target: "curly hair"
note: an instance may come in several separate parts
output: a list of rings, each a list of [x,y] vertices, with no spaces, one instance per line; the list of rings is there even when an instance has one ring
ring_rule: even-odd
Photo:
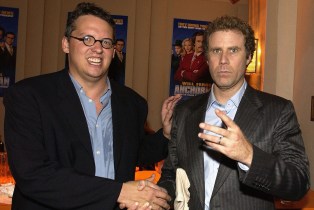
[[[112,27],[113,31],[113,40],[115,40],[115,23],[109,12],[106,11],[93,3],[92,3],[83,2],[78,4],[74,10],[68,15],[68,17],[66,25],[66,29],[64,35],[69,38],[71,34],[76,28],[75,21],[81,16],[88,15],[92,15],[100,18],[105,21]]]
[[[250,54],[252,58],[255,50],[255,41],[254,32],[250,25],[244,21],[236,17],[228,16],[221,16],[223,17],[216,18],[213,22],[209,23],[207,30],[206,30],[204,42],[205,53],[208,54],[208,49],[209,45],[208,40],[209,42],[209,38],[214,32],[221,31],[236,30],[240,32],[244,35],[245,41],[245,46],[247,59],[248,58]]]

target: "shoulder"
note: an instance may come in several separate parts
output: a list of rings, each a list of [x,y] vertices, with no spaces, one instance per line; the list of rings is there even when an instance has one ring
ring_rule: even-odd
[[[5,92],[6,96],[8,94],[16,93],[18,92],[22,94],[37,93],[48,94],[50,93],[46,91],[49,90],[55,90],[57,84],[60,79],[61,78],[65,79],[67,74],[67,71],[63,70],[63,71],[54,72],[54,73],[45,74],[27,78],[19,81],[8,88]]]
[[[289,105],[293,106],[291,101],[282,97],[269,93],[258,90],[255,89],[249,86],[248,86],[243,96],[243,101],[248,102],[257,107],[261,107],[273,109],[281,109],[286,106]]]
[[[197,109],[201,106],[206,106],[208,101],[209,96],[209,92],[195,96],[191,97],[181,102],[180,102],[176,105],[176,109],[178,112],[187,111],[192,111]]]

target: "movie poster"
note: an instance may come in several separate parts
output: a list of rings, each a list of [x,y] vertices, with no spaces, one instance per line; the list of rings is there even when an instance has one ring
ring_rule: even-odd
[[[114,48],[114,55],[113,59],[109,68],[108,77],[114,80],[123,85],[125,84],[125,72],[126,60],[127,36],[128,18],[127,16],[113,15],[112,16],[116,24],[116,42]]]
[[[18,22],[19,12],[18,8],[0,7],[0,97],[3,97],[4,91],[15,82],[16,64],[17,43],[18,29]]]
[[[184,99],[203,93],[208,92],[211,86],[212,82],[209,72],[207,61],[205,57],[203,45],[202,43],[203,39],[203,34],[209,23],[210,22],[204,21],[191,20],[181,19],[174,19],[173,29],[172,46],[171,64],[170,79],[170,88],[169,93],[170,95],[181,94]]]

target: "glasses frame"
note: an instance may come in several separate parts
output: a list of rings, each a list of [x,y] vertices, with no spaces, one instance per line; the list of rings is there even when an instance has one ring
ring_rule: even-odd
[[[90,35],[87,35],[81,38],[70,35],[70,37],[78,40],[83,42],[85,44],[83,45],[90,46],[88,47],[94,46],[97,41],[100,42],[101,46],[105,49],[110,49],[114,47],[114,41],[110,38],[105,38],[98,40],[94,37]],[[94,39],[94,40],[93,44],[89,45],[85,43],[86,38],[90,38]],[[109,41],[111,42],[111,46],[109,47],[105,47],[103,43],[105,42],[103,41]]]

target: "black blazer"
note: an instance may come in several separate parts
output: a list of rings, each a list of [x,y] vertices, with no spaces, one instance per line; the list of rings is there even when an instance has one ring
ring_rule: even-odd
[[[161,131],[149,137],[144,136],[144,125],[147,115],[147,103],[142,97],[129,88],[121,86],[111,80],[112,93],[111,100],[112,106],[113,138],[115,181],[103,178],[95,177],[95,167],[87,124],[79,98],[72,83],[67,70],[39,76],[21,81],[8,89],[4,98],[5,110],[5,139],[9,160],[9,164],[16,182],[16,187],[14,192],[12,209],[32,210],[61,209],[74,209],[95,210],[112,209],[117,207],[116,202],[120,192],[123,182],[134,180],[135,167],[139,163],[150,163],[159,161],[167,155],[167,146],[168,140],[163,136]]]
[[[309,190],[309,165],[295,112],[291,102],[282,98],[255,90],[248,85],[241,101],[234,119],[236,123],[253,145],[253,161],[247,174],[239,168],[237,162],[223,156],[221,160],[210,203],[210,210],[266,210],[274,209],[273,197],[278,197],[287,200],[294,200],[299,199]],[[191,196],[188,207],[192,210],[204,209],[205,201],[204,166],[202,140],[198,138],[198,133],[202,132],[199,127],[199,123],[204,121],[209,94],[208,93],[194,97],[178,105],[174,113],[173,119],[171,140],[169,144],[169,154],[163,166],[161,179],[158,184],[166,188],[171,196],[175,196],[175,168],[183,168],[188,175],[191,185],[189,189]]]

